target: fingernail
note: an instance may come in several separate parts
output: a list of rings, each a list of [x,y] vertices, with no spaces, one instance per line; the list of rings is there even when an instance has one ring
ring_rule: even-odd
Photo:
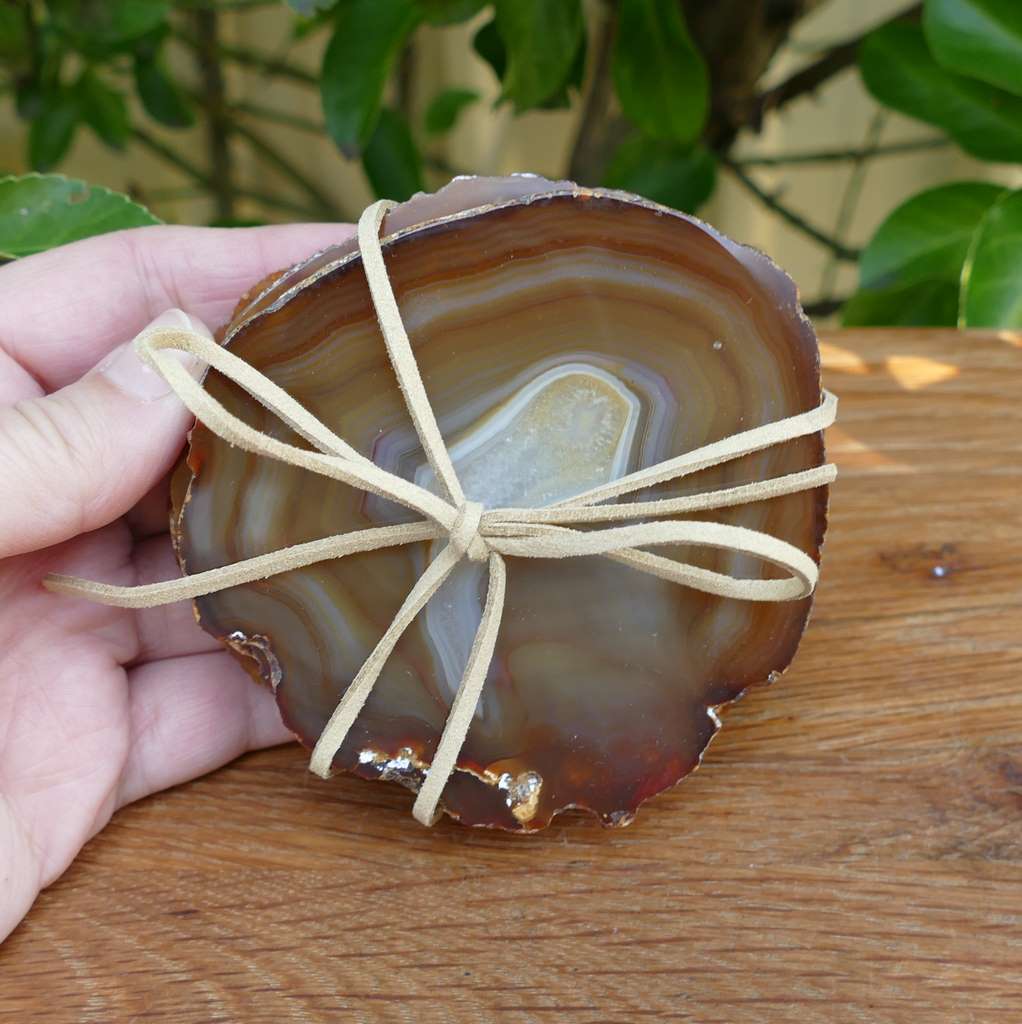
[[[139,358],[132,341],[115,348],[93,371],[102,374],[111,384],[126,394],[146,402],[155,401],[171,393],[171,387],[163,377]],[[169,309],[156,318],[146,329],[157,327],[170,327],[194,331],[211,338],[211,332],[202,322],[177,309]],[[201,376],[203,364],[190,354],[168,349],[167,354],[176,359],[196,378]]]

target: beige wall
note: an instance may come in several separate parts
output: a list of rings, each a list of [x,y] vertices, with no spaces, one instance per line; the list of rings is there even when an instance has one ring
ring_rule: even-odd
[[[529,170],[550,175],[563,173],[578,111],[532,113],[514,120],[506,108],[491,109],[497,86],[489,69],[470,53],[473,26],[424,30],[415,75],[416,92],[422,106],[444,85],[478,88],[489,99],[469,109],[450,138],[434,145],[431,153],[453,167],[489,173]],[[762,135],[742,140],[738,155],[782,153],[813,148],[859,146],[865,141],[878,110],[852,71],[829,83],[816,96],[799,100],[768,120]],[[893,205],[920,188],[952,178],[992,177],[1022,185],[1018,169],[979,164],[952,148],[876,160],[869,166],[844,240],[851,245],[861,245]],[[794,275],[807,299],[818,297],[829,273],[827,252],[778,220],[722,171],[719,190],[700,214],[733,236],[768,251]],[[201,223],[210,217],[209,203],[176,193],[190,184],[184,176],[137,146],[124,155],[112,154],[83,131],[62,171],[100,183],[138,193],[168,220]],[[831,0],[804,23],[772,67],[769,78],[780,80],[824,47],[858,33],[904,7],[904,0]],[[813,165],[753,171],[758,181],[801,214],[830,233],[835,228],[852,169],[845,165]],[[371,197],[358,166],[344,162],[331,144],[308,133],[274,124],[260,128],[352,215]],[[224,19],[227,41],[289,56],[288,61],[316,70],[324,40],[323,33],[296,46],[288,44],[288,16],[282,7]],[[232,97],[319,119],[317,90],[231,67],[228,86]],[[234,141],[239,181],[254,189],[280,189],[300,200],[303,193],[256,159],[241,140]],[[24,129],[5,105],[0,117],[0,168],[23,172]],[[889,113],[882,124],[882,142],[924,137],[934,133],[926,126]],[[202,131],[158,133],[198,164],[206,159]],[[830,291],[848,292],[855,284],[854,268],[841,266]],[[172,57],[183,78],[192,74],[191,57],[184,49]],[[239,212],[245,216],[281,219],[246,201]],[[433,172],[430,184],[440,185],[443,176]]]

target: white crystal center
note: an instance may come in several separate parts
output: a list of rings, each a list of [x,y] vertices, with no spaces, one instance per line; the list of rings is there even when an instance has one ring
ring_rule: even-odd
[[[618,378],[596,366],[575,361],[543,372],[461,434],[448,449],[467,497],[489,507],[537,507],[562,500],[625,474],[640,413],[640,401]],[[452,574],[424,610],[424,625],[437,657],[439,678],[452,696],[463,672],[482,610],[484,565],[464,562]],[[415,483],[436,491],[435,477],[427,463],[416,470]],[[484,694],[476,713],[484,717],[488,704]]]

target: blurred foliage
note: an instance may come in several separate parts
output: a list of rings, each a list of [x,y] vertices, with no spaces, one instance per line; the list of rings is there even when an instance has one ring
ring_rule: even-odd
[[[690,212],[708,200],[723,169],[773,212],[821,246],[831,263],[859,261],[860,283],[854,296],[820,296],[819,310],[842,309],[846,324],[1022,324],[1022,194],[983,182],[952,182],[916,195],[892,212],[860,255],[842,237],[854,212],[854,195],[847,193],[838,230],[825,232],[756,181],[754,167],[816,162],[853,165],[852,182],[861,180],[861,167],[885,151],[875,138],[864,148],[735,158],[733,148],[791,101],[856,68],[877,103],[933,127],[915,146],[954,145],[984,162],[1022,163],[1022,0],[924,0],[859,39],[839,41],[778,85],[762,85],[771,58],[804,16],[828,0],[787,0],[782,6],[731,0],[332,0],[288,0],[293,16],[290,39],[268,41],[264,51],[230,46],[218,32],[221,13],[239,16],[284,0],[0,0],[0,84],[25,125],[26,161],[40,173],[62,166],[78,134],[88,132],[116,151],[139,145],[184,173],[193,189],[214,200],[216,224],[251,223],[234,209],[241,198],[289,217],[335,218],[350,215],[261,130],[273,120],[331,137],[343,159],[359,161],[375,194],[400,200],[464,168],[450,168],[435,148],[481,98],[477,90],[455,83],[432,97],[417,97],[411,85],[418,34],[472,21],[472,50],[496,76],[498,104],[517,116],[581,105],[579,126],[563,176],[631,191]],[[156,220],[131,200],[58,175],[0,179],[0,252],[10,258],[92,233]],[[279,79],[318,91],[322,120],[232,98],[223,72],[233,63],[262,73],[269,93]],[[234,180],[232,144],[235,139],[293,185],[289,194],[242,187]],[[317,74],[289,60],[289,46],[314,35],[323,37],[323,62]],[[207,152],[199,157],[153,125],[167,129],[204,128]],[[194,71],[179,76],[186,54]],[[912,143],[887,147],[887,152],[911,150]]]
[[[845,324],[1022,326],[1022,194],[980,182],[959,182],[926,191],[907,200],[888,216],[863,252],[860,263],[860,288],[843,309]],[[941,129],[965,151],[984,161],[1022,162],[1022,3],[1017,0],[926,0],[920,22],[900,22],[880,27],[862,42],[858,61],[865,85],[880,103]]]

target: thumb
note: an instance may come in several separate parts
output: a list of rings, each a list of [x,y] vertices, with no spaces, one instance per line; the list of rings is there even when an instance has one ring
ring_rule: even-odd
[[[141,363],[130,341],[116,349],[78,381],[50,395],[0,409],[0,476],[4,491],[0,509],[0,558],[43,548],[105,525],[127,512],[167,472],[181,447],[192,416],[156,371]],[[176,308],[163,313],[150,325],[192,329],[210,336],[207,327]],[[199,366],[191,357],[180,354],[187,366]]]

